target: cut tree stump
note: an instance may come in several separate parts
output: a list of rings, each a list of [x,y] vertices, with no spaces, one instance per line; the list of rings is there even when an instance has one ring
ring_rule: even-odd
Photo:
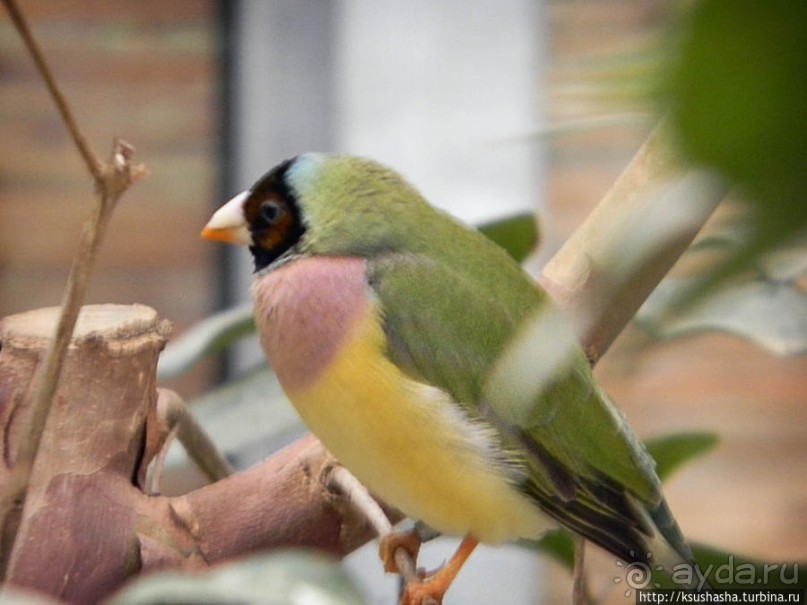
[[[99,305],[83,307],[66,359],[31,477],[28,494],[18,524],[14,551],[9,552],[13,529],[4,532],[3,560],[8,562],[6,581],[48,593],[71,602],[90,602],[120,585],[129,573],[140,566],[131,530],[137,513],[131,502],[139,497],[136,481],[143,451],[146,416],[156,403],[155,371],[158,357],[170,332],[170,323],[158,319],[156,311],[141,305]],[[59,315],[60,308],[45,308],[6,317],[0,323],[0,418],[2,422],[0,484],[7,480],[30,414],[30,404]],[[121,565],[121,554],[128,559]]]
[[[29,490],[21,515],[10,524],[6,518],[0,551],[7,583],[59,598],[61,602],[90,605],[101,601],[138,574],[167,569],[197,570],[254,552],[283,547],[314,547],[341,557],[372,538],[373,530],[351,505],[346,495],[330,491],[328,479],[334,460],[310,434],[251,468],[178,497],[147,495],[143,489],[144,468],[156,452],[145,444],[164,437],[154,413],[166,392],[156,388],[156,363],[170,331],[169,323],[158,319],[155,310],[142,306],[99,305],[84,307],[71,343],[31,477]],[[58,318],[58,308],[34,310],[0,320],[0,490],[6,487],[30,413],[30,404]],[[397,511],[388,511],[394,522],[402,517]]]

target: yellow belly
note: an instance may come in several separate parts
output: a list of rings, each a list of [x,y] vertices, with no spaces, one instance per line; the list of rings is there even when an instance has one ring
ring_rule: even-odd
[[[373,307],[369,305],[362,317],[353,324],[353,333],[313,385],[287,393],[306,423],[335,457],[374,493],[412,518],[422,520],[438,531],[455,535],[471,535],[483,542],[497,543],[522,537],[536,538],[552,525],[531,501],[514,487],[484,453],[492,444],[484,431],[471,424],[445,392],[439,389],[411,380],[383,355],[384,335]]]

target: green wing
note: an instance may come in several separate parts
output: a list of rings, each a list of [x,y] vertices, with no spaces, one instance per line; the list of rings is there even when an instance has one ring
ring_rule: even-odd
[[[508,408],[510,394],[486,388],[486,382],[496,362],[526,320],[552,305],[545,294],[532,285],[517,266],[506,263],[474,267],[474,262],[437,262],[428,256],[397,253],[368,260],[368,280],[380,302],[391,359],[412,377],[445,389],[470,417],[495,427],[516,468],[513,476],[547,514],[627,561],[644,557],[659,532],[682,558],[688,559],[688,550],[662,498],[652,459],[616,410],[595,384],[582,351],[576,346],[569,363],[550,379],[540,395],[522,406],[527,411],[515,419]]]

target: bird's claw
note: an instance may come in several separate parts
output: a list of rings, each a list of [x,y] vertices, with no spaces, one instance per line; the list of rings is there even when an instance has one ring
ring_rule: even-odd
[[[440,582],[433,582],[433,576],[428,576],[424,570],[415,568],[422,540],[417,529],[403,532],[393,533],[383,537],[380,542],[379,553],[386,572],[399,574],[405,580],[403,588],[398,605],[441,605],[446,587],[442,587]],[[402,569],[395,554],[402,548],[409,557],[412,567],[408,569]]]
[[[400,548],[404,549],[409,555],[413,563],[417,561],[417,557],[422,543],[423,542],[415,530],[411,531],[392,533],[380,538],[379,555],[383,563],[385,572],[403,575],[396,560],[395,552]]]
[[[427,576],[420,570],[415,570],[414,566],[422,540],[416,531],[388,535],[381,539],[380,552],[386,571],[401,574],[406,581],[400,598],[399,605],[440,605],[446,592],[451,585],[459,571],[478,543],[476,539],[470,536],[466,536],[454,555],[447,563],[435,572]],[[396,551],[400,548],[412,556],[410,561],[414,567],[409,570],[400,570],[396,556]]]
[[[411,582],[405,585],[400,598],[399,605],[441,605],[448,586],[439,578],[435,581],[435,576],[431,576],[420,580]]]

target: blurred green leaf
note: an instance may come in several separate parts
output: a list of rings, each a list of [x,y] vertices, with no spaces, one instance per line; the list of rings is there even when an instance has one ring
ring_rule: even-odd
[[[715,168],[745,193],[754,209],[755,233],[736,264],[739,268],[758,252],[807,226],[807,77],[807,3],[790,0],[703,0],[695,3],[680,27],[668,82],[672,121],[685,154],[697,163]]]
[[[721,331],[743,338],[776,355],[798,355],[807,353],[807,294],[799,282],[807,273],[807,237],[796,237],[779,244],[754,258],[743,273],[711,288],[709,297],[701,296],[689,301],[688,305],[678,304],[704,285],[703,277],[681,278],[667,278],[647,300],[636,316],[637,325],[653,337],[659,339],[671,339],[698,332]],[[687,252],[687,256],[697,258],[697,254],[706,254],[708,258],[728,258],[742,249],[745,235],[741,225],[735,225],[697,240]]]
[[[519,263],[523,262],[536,247],[539,239],[539,232],[536,216],[532,213],[524,213],[478,225],[478,230],[501,247]]]
[[[663,481],[667,480],[674,472],[686,464],[704,455],[713,449],[718,443],[717,434],[704,432],[689,432],[672,434],[652,439],[646,441],[646,447],[656,463],[656,471],[659,477]]]
[[[163,380],[182,374],[207,355],[222,351],[241,338],[255,331],[252,304],[246,304],[217,313],[203,320],[195,325],[169,344],[161,355],[158,364],[158,379]]]
[[[807,574],[802,573],[807,567],[807,562],[796,563],[788,562],[765,563],[751,558],[727,553],[712,547],[696,543],[691,545],[694,557],[701,572],[706,575],[714,588],[792,588],[807,589]]]
[[[565,529],[561,529],[549,532],[544,537],[537,541],[523,543],[529,547],[545,554],[571,571],[574,567],[575,547],[576,549],[575,539],[571,533]]]
[[[168,572],[149,575],[135,581],[107,601],[105,605],[177,605],[181,604],[284,605],[359,605],[365,602],[359,591],[337,563],[321,555],[309,552],[290,551],[257,556],[232,564],[215,568],[207,572]]]
[[[731,554],[710,546],[694,543],[691,547],[698,569],[694,569],[686,564],[681,564],[670,570],[663,570],[670,574],[672,578],[654,575],[654,580],[661,582],[664,588],[679,585],[688,584],[689,576],[697,581],[699,572],[707,577],[713,588],[796,588],[804,590],[807,586],[807,576],[801,571],[807,568],[807,562],[763,562],[746,556]],[[575,538],[567,530],[558,530],[548,534],[538,542],[523,544],[543,552],[572,572],[574,564]]]

